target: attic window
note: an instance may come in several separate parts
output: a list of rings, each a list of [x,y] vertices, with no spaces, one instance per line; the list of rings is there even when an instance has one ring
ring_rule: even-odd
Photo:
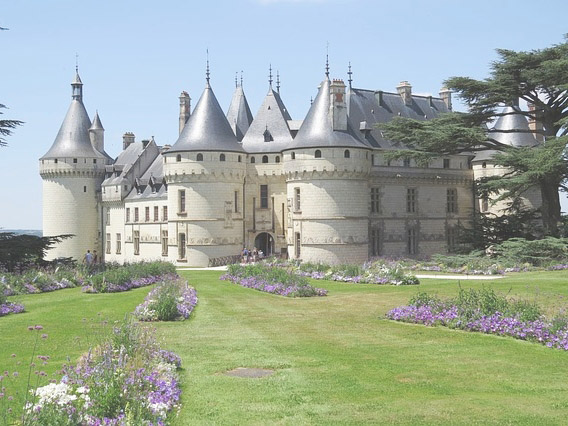
[[[278,156],[275,157],[275,162],[278,163],[280,163],[280,157]]]
[[[198,153],[196,157],[196,160],[199,161],[203,161],[203,155],[202,153]]]
[[[95,159],[93,159],[93,164],[96,164],[97,162],[97,160]]]
[[[347,148],[344,152],[344,158],[350,158],[350,152]]]
[[[58,159],[54,159],[54,163],[57,164],[58,163]]]
[[[266,129],[263,134],[264,138],[264,142],[270,142],[274,140],[269,130],[267,129]]]
[[[254,156],[252,157],[251,158],[250,162],[253,163],[255,163],[255,157]]]
[[[268,163],[268,156],[266,155],[265,154],[262,158],[262,163]]]
[[[316,150],[315,153],[315,158],[321,158],[321,152],[320,150]]]
[[[78,160],[76,159],[78,158],[74,158],[73,161],[74,164],[76,164]]]
[[[181,156],[179,153],[176,157],[176,161],[179,162],[181,162]]]
[[[220,154],[220,161],[222,162],[226,161],[226,159],[225,154],[221,153],[223,154]]]

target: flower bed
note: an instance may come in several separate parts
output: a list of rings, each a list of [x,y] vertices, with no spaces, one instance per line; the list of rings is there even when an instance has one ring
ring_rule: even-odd
[[[174,410],[178,405],[181,392],[176,371],[181,366],[181,360],[177,355],[159,348],[154,338],[149,331],[135,324],[125,321],[122,325],[116,328],[111,338],[100,346],[93,348],[73,366],[64,366],[62,379],[30,391],[31,395],[24,409],[25,424],[123,425],[127,424],[154,425],[166,425],[174,414]]]
[[[8,302],[7,301],[3,303],[0,300],[0,317],[3,316],[10,314],[15,314],[23,312],[25,311],[24,305],[16,303]]]
[[[142,263],[130,264],[113,268],[103,272],[94,275],[86,279],[82,288],[83,292],[94,293],[106,293],[121,292],[136,288],[147,286],[162,281],[178,278],[173,264],[168,262],[140,262]]]
[[[259,264],[256,265],[230,265],[227,273],[220,277],[221,280],[228,280],[244,287],[288,297],[302,297],[327,296],[327,290],[310,286],[305,277],[298,276],[294,274],[290,274],[286,271],[280,268]]]
[[[143,303],[137,306],[134,312],[135,317],[141,321],[170,321],[180,319],[188,319],[198,301],[197,294],[193,287],[188,286],[187,282],[178,279],[165,281],[161,283],[147,295]]]
[[[552,348],[568,350],[568,319],[563,315],[547,320],[542,314],[540,309],[536,304],[520,300],[510,300],[487,289],[466,291],[461,289],[457,299],[443,301],[425,293],[419,294],[412,299],[407,306],[398,307],[388,312],[387,318],[398,321],[422,324],[429,326],[440,325],[469,331],[508,336],[518,339],[540,343]]]
[[[49,292],[67,288],[75,287],[81,284],[83,280],[81,272],[72,268],[60,266],[54,269],[29,269],[19,273],[0,273],[0,293],[6,296],[10,296],[20,294],[31,294]]]

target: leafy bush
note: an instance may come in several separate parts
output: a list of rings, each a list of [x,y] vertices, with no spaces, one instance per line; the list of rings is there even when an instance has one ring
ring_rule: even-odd
[[[493,256],[513,261],[525,263],[529,263],[534,266],[547,266],[560,260],[566,260],[568,257],[568,238],[558,238],[548,237],[540,240],[528,240],[521,238],[512,238],[493,247]]]
[[[136,308],[134,314],[140,321],[172,321],[178,319],[187,319],[198,301],[196,292],[194,288],[188,286],[186,282],[180,279],[176,280],[167,280],[161,283],[146,296],[145,301]]]

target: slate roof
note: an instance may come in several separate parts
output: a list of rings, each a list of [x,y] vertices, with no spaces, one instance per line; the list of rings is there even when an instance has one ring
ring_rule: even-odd
[[[209,84],[207,84],[192,114],[188,120],[179,137],[175,144],[167,151],[168,153],[190,151],[223,151],[244,152],[231,128]]]
[[[395,117],[401,117],[422,120],[431,119],[449,111],[443,100],[435,97],[412,95],[412,104],[406,105],[399,94],[380,91],[350,88],[347,95],[348,113],[348,119],[354,129],[366,129],[366,140],[372,147],[386,149],[399,149],[404,148],[400,143],[388,141],[383,136],[381,131],[377,129],[375,124],[389,122]]]
[[[288,123],[291,118],[278,93],[270,88],[262,104],[242,142],[243,148],[249,153],[280,152],[291,144],[292,137]]]
[[[330,81],[327,77],[320,86],[318,94],[313,103],[294,140],[287,149],[294,148],[321,147],[348,147],[367,148],[370,146],[361,138],[359,130],[355,131],[348,119],[347,131],[343,131],[333,130],[332,119],[330,112]]]
[[[516,147],[529,147],[538,145],[538,141],[537,141],[529,127],[528,121],[526,117],[517,106],[508,106],[503,109],[500,116],[493,127],[487,135],[501,143]]]
[[[135,163],[136,163],[144,148],[143,142],[139,141],[130,144],[126,149],[121,152],[113,164],[105,167],[107,172],[111,172],[114,174],[103,181],[103,185],[120,185],[124,180],[126,175]],[[118,176],[115,175],[116,172],[120,172]]]
[[[163,156],[159,154],[141,177],[135,179],[135,186],[126,198],[129,200],[160,198],[165,197],[167,193],[166,186],[163,182]]]
[[[237,86],[227,113],[227,119],[238,141],[241,141],[249,128],[250,125],[253,120],[252,114],[245,95],[242,86]]]

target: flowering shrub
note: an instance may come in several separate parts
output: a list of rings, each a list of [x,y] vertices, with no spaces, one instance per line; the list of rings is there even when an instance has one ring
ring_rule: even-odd
[[[161,350],[148,330],[130,322],[126,321],[114,328],[112,337],[100,346],[93,348],[73,366],[64,366],[62,379],[30,391],[31,397],[24,408],[24,424],[115,425],[135,424],[140,425],[164,425],[172,415],[173,411],[178,405],[181,392],[176,371],[180,366],[181,362],[178,356],[170,352]]]
[[[63,266],[59,266],[55,269],[45,268],[43,269],[31,268],[18,273],[10,272],[0,273],[0,294],[7,296],[19,294],[30,294],[48,292],[62,289],[75,287],[81,284],[83,280],[82,273],[78,270]]]
[[[387,318],[398,321],[423,324],[429,326],[439,325],[466,330],[513,337],[519,339],[541,343],[548,347],[568,350],[568,322],[564,314],[548,320],[543,316],[539,307],[534,303],[521,300],[512,300],[497,295],[491,290],[485,288],[481,290],[470,289],[468,291],[461,289],[457,298],[444,301],[426,293],[420,293],[410,300],[409,305],[395,308],[387,313]]]
[[[254,265],[229,265],[228,272],[220,277],[221,280],[228,280],[248,288],[252,288],[257,290],[288,297],[302,297],[323,296],[327,295],[327,290],[313,287],[309,285],[306,278],[289,273],[283,269],[263,264],[258,264]]]
[[[15,314],[19,313],[24,312],[25,309],[23,305],[21,304],[10,302],[5,301],[3,304],[0,299],[0,317],[3,316],[10,314]]]
[[[86,279],[83,288],[83,292],[94,293],[107,293],[128,291],[133,288],[137,288],[153,284],[168,279],[176,279],[175,266],[169,262],[142,262],[117,267],[98,273]]]
[[[137,306],[134,312],[135,317],[141,321],[170,321],[178,319],[187,319],[190,315],[196,305],[198,300],[196,291],[184,281],[179,279],[165,281],[161,283],[147,295],[143,303]]]

